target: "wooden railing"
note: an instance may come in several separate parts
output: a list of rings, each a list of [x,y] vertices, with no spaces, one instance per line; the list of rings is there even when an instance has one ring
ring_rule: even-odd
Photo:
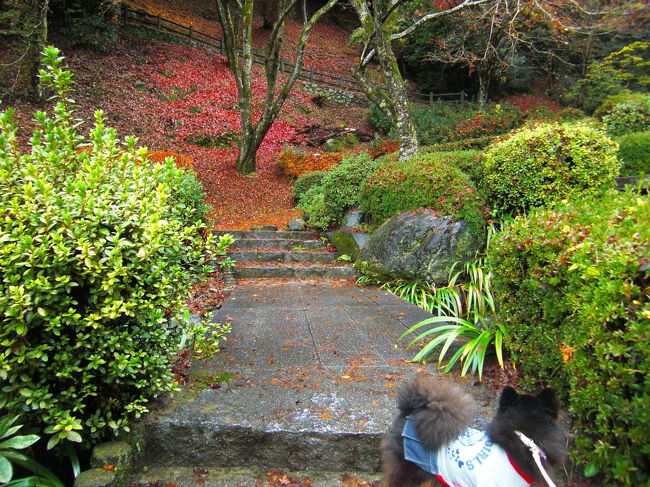
[[[190,43],[211,48],[217,50],[220,54],[225,55],[225,43],[221,37],[217,37],[195,30],[192,25],[187,26],[140,10],[134,10],[123,3],[122,18],[122,23],[152,29]],[[355,79],[337,76],[312,69],[302,68],[298,79],[308,82],[348,92],[363,93]],[[463,102],[467,100],[466,92],[462,91],[457,93],[430,93],[408,92],[409,99],[414,103],[430,104],[436,101],[454,101]],[[281,58],[279,67],[280,71],[288,73],[294,71],[295,65]],[[257,64],[265,64],[265,56],[256,52],[253,55],[253,62]]]

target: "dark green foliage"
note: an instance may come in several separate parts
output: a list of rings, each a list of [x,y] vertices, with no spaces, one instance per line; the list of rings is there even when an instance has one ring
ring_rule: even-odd
[[[483,185],[492,207],[500,213],[513,214],[524,212],[530,208],[545,205],[574,193],[596,192],[613,187],[620,168],[616,155],[616,144],[599,131],[584,125],[556,124],[545,124],[534,128],[522,129],[507,139],[492,145],[486,153]]]
[[[71,41],[73,45],[86,47],[98,52],[107,52],[116,44],[118,37],[118,24],[99,14],[95,15],[88,14],[72,19],[69,26],[64,31],[67,39]]]
[[[377,131],[383,135],[386,135],[390,133],[392,128],[393,128],[393,124],[389,117],[388,117],[381,111],[377,105],[371,103],[368,119],[371,124]]]
[[[620,174],[622,176],[634,176],[642,174],[650,175],[650,131],[645,131],[626,135],[618,139],[619,147],[618,156],[622,163]]]
[[[346,211],[359,204],[359,188],[365,180],[380,164],[379,160],[374,160],[366,153],[344,157],[340,164],[325,172],[320,186],[312,186],[305,194],[298,206],[308,213],[308,222],[311,227],[324,229],[336,223],[340,223]]]
[[[630,133],[644,131],[650,129],[650,94],[638,93],[623,93],[607,98],[594,114],[601,119],[606,128],[608,134],[612,136],[618,136]]]
[[[314,186],[318,186],[322,185],[323,178],[326,172],[324,171],[312,171],[314,172],[307,173],[300,176],[295,181],[292,193],[293,198],[296,203],[300,203],[301,199],[307,192],[310,189]]]
[[[578,461],[591,465],[588,470],[600,471],[606,480],[605,485],[647,485],[648,477],[647,461],[649,448],[648,425],[650,421],[650,357],[647,346],[650,336],[650,278],[647,267],[650,248],[650,197],[630,192],[608,194],[602,197],[587,195],[573,201],[563,202],[550,209],[536,209],[527,216],[519,216],[493,240],[488,257],[493,274],[493,291],[498,300],[499,319],[507,325],[512,338],[508,345],[527,376],[555,386],[569,403],[577,433],[573,453]]]
[[[451,142],[426,146],[421,148],[421,152],[447,152],[469,150],[478,149],[482,149],[486,147],[496,140],[498,136],[491,135],[482,137],[472,138]]]
[[[102,113],[98,111],[89,137],[90,151],[80,150],[85,138],[77,132],[78,120],[72,115],[72,74],[62,69],[58,49],[46,48],[47,71],[40,71],[43,84],[58,93],[53,118],[42,112],[36,114],[37,128],[32,139],[31,152],[20,151],[11,109],[0,115],[0,243],[0,377],[3,382],[0,400],[12,414],[18,414],[32,426],[44,427],[54,442],[61,440],[93,442],[113,432],[128,428],[128,420],[144,413],[151,398],[175,388],[168,358],[178,347],[181,328],[169,321],[186,299],[190,285],[209,271],[208,262],[227,245],[225,240],[214,246],[211,235],[204,241],[202,217],[204,210],[196,180],[170,162],[163,165],[149,163],[146,149],[136,149],[133,136],[120,143],[114,129],[105,127]]]
[[[484,223],[483,209],[484,204],[475,187],[459,167],[465,167],[481,160],[480,154],[474,151],[423,154],[406,161],[386,162],[362,184],[360,201],[362,209],[369,214],[373,223],[380,223],[392,216],[402,212],[422,208],[431,208],[442,216],[447,215],[466,220],[476,236],[483,235]]]

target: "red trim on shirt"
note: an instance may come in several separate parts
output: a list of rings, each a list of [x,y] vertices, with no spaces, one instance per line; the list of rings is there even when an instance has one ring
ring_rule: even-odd
[[[450,487],[440,474],[435,477],[441,482],[444,487]]]
[[[529,476],[514,462],[512,458],[508,454],[508,459],[510,463],[516,472],[521,476],[524,481],[531,485],[534,483],[534,479]]]

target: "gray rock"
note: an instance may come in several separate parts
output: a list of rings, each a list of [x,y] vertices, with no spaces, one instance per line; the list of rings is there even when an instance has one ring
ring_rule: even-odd
[[[132,458],[132,448],[128,443],[121,441],[113,441],[105,443],[99,444],[94,447],[91,460],[91,466],[95,468],[100,468],[107,465],[113,465],[119,467],[125,466],[131,462]]]
[[[304,220],[299,218],[290,221],[287,226],[288,231],[302,231],[306,229],[306,224]]]
[[[262,225],[260,226],[255,226],[251,227],[252,232],[253,231],[278,231],[278,227],[273,225]]]
[[[93,469],[81,472],[76,478],[74,482],[74,487],[111,487],[115,485],[116,481],[116,474],[114,472],[100,468]]]
[[[341,227],[344,228],[355,228],[359,227],[363,219],[364,214],[361,210],[357,209],[352,209],[347,212],[344,217]]]
[[[431,210],[423,209],[415,212],[402,213],[389,219],[373,233],[361,252],[361,259],[368,263],[365,271],[381,279],[407,279],[411,280],[422,279],[441,285],[446,284],[449,271],[454,262],[471,260],[480,246],[477,238],[470,233],[468,224],[463,221],[453,221],[450,216],[439,217]]]
[[[341,229],[328,234],[328,237],[331,242],[336,248],[339,255],[349,255],[354,262],[360,260],[362,250],[368,241],[370,237],[367,233],[348,231],[350,230]]]

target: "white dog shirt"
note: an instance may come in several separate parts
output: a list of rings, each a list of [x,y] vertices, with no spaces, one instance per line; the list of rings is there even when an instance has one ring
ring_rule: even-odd
[[[415,464],[420,468],[433,474],[444,485],[450,487],[525,487],[532,484],[533,480],[522,471],[512,460],[502,448],[492,442],[485,432],[469,428],[464,431],[457,439],[436,451],[426,450],[419,442],[412,418],[408,416],[402,434],[404,445],[405,459]]]

